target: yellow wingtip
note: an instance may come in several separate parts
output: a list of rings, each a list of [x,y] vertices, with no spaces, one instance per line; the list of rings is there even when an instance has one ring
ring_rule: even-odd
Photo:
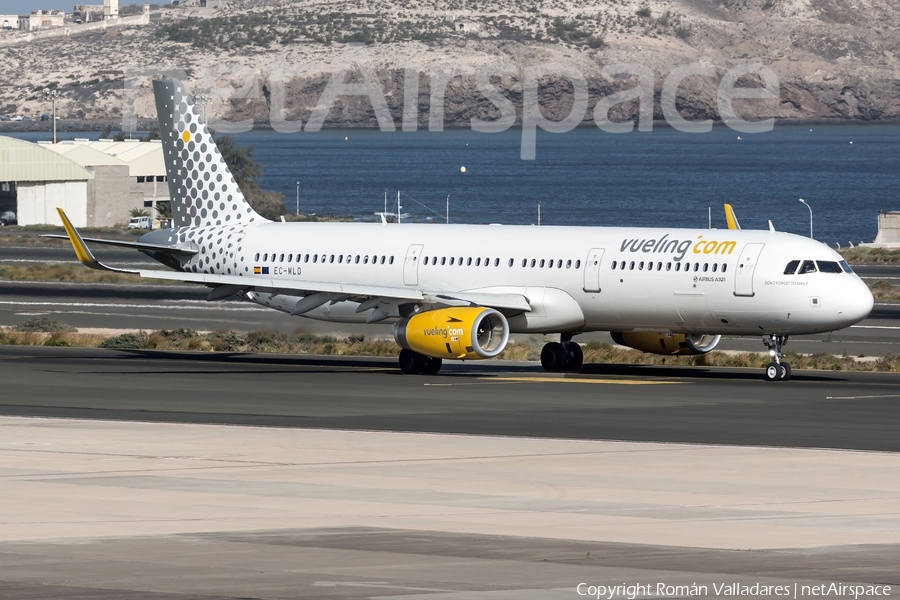
[[[726,203],[724,206],[725,213],[728,229],[733,230],[741,230],[740,226],[738,222],[732,206]]]
[[[78,259],[84,264],[92,267],[96,262],[92,255],[86,246],[80,235],[71,223],[62,208],[57,207],[58,213]]]

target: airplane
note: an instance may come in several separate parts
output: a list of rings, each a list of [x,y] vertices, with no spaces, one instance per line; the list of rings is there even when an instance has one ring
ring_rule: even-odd
[[[342,323],[393,322],[393,337],[400,347],[399,368],[405,374],[436,374],[445,360],[480,360],[499,356],[513,333],[558,334],[561,338],[542,347],[541,364],[547,371],[579,371],[584,354],[573,338],[585,332],[608,331],[617,344],[663,355],[700,355],[714,350],[722,336],[761,336],[772,358],[765,370],[766,381],[788,380],[792,373],[782,351],[790,336],[834,331],[857,323],[869,315],[875,301],[867,286],[835,251],[815,240],[784,232],[741,229],[731,207],[726,205],[727,229],[352,223],[271,222],[257,214],[243,196],[184,85],[179,80],[163,79],[153,81],[174,222],[172,228],[150,232],[135,242],[83,238],[59,208],[68,238],[81,262],[91,268],[208,286],[210,301],[237,297],[296,316]],[[132,247],[173,270],[113,268],[96,260],[86,242]]]

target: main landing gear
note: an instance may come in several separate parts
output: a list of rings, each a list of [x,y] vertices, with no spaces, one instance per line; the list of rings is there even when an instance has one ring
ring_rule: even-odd
[[[401,349],[399,357],[399,366],[402,373],[407,374],[420,374],[433,375],[439,372],[442,365],[442,359],[430,357],[407,349]]]
[[[790,379],[791,375],[791,368],[789,364],[781,360],[783,357],[782,349],[788,340],[788,336],[776,335],[764,335],[763,342],[774,360],[766,366],[765,377],[767,381],[776,381],[780,380],[784,381]]]
[[[579,371],[583,363],[583,353],[580,345],[571,341],[572,335],[563,335],[560,342],[551,342],[544,345],[541,354],[541,363],[544,369],[550,372],[557,372],[566,371],[575,372]]]

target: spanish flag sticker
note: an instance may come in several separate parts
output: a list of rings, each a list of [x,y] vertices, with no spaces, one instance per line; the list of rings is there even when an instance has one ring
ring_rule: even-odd
[[[261,269],[259,266],[255,266],[253,270],[254,274],[261,274]]]

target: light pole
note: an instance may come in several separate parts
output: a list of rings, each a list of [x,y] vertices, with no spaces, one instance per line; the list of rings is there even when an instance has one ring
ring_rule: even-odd
[[[296,215],[299,216],[299,195],[300,183],[298,180],[296,183]]]
[[[53,144],[57,144],[57,135],[56,112],[56,104],[57,100],[60,96],[59,90],[55,89],[51,90],[46,88],[43,93],[45,100],[50,100],[52,103],[52,122]]]
[[[208,103],[212,100],[212,96],[208,94],[197,94],[195,97],[195,102],[202,103],[203,113],[203,119],[204,123],[208,125]]]
[[[810,238],[813,238],[813,213],[811,207],[807,204],[805,200],[801,198],[801,199],[798,200],[805,205],[809,210],[810,216]]]

